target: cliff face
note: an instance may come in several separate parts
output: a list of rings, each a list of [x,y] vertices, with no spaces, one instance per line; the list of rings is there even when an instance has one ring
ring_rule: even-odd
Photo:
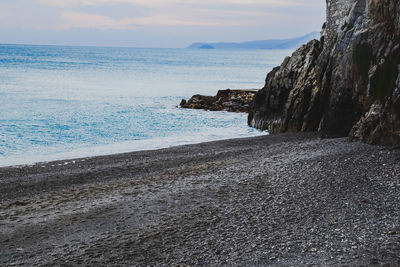
[[[399,73],[400,55],[400,0],[327,0],[327,19],[321,34],[321,39],[312,41],[298,49],[292,56],[285,59],[281,66],[274,69],[267,75],[265,87],[257,93],[249,114],[249,125],[258,129],[268,130],[272,133],[291,131],[317,131],[327,137],[338,137],[349,136],[353,140],[359,140],[373,144],[400,144],[400,77]]]

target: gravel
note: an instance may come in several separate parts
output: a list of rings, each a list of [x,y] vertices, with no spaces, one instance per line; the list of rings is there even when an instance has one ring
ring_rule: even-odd
[[[107,156],[43,163],[27,166],[0,168],[0,266],[52,266],[57,265],[80,266],[113,266],[117,265],[142,266],[184,266],[188,265],[211,266],[302,266],[306,265],[331,266],[400,266],[400,150],[349,142],[345,139],[320,139],[314,134],[283,134],[250,138],[229,140],[176,147],[154,151],[146,151]]]

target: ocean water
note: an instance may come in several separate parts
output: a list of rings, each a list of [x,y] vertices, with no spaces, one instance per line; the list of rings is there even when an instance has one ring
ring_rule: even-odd
[[[27,164],[44,161],[73,158],[159,148],[200,142],[265,134],[247,126],[247,115],[223,112],[212,112],[197,110],[188,110],[176,108],[182,98],[188,98],[196,93],[214,95],[218,89],[235,88],[262,88],[267,71],[280,63],[292,51],[282,50],[225,51],[217,50],[156,49],[44,46],[15,45],[0,45],[0,166]]]

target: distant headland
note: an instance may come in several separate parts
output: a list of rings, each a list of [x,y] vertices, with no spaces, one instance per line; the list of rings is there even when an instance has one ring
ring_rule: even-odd
[[[278,39],[262,40],[234,43],[236,42],[220,42],[212,43],[200,42],[191,44],[187,49],[295,49],[311,40],[320,38],[320,32],[311,32],[311,33],[298,37],[287,39]]]

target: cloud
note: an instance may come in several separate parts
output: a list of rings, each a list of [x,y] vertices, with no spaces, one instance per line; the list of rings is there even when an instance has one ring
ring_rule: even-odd
[[[34,0],[38,3],[42,3],[42,7],[53,8],[55,12],[60,14],[61,22],[60,20],[49,26],[55,29],[90,28],[95,29],[133,29],[138,26],[241,26],[251,26],[270,25],[272,20],[278,20],[287,19],[281,14],[283,9],[297,7],[304,7],[320,0]],[[112,5],[115,10],[124,10],[125,17],[121,16],[109,11]],[[146,8],[146,14],[140,14],[138,10]]]
[[[68,29],[77,28],[95,28],[116,29],[122,29],[127,27],[128,25],[122,23],[118,21],[112,19],[106,16],[100,15],[89,14],[76,12],[69,12],[61,14],[61,16],[64,21],[61,25],[55,26],[55,28],[64,29],[64,30]]]
[[[90,43],[95,44],[97,39],[100,45],[109,39],[109,43],[147,46],[157,46],[161,44],[171,46],[200,40],[215,41],[240,41],[265,38],[282,38],[299,35],[319,29],[325,17],[325,1],[319,0],[0,0],[0,31],[7,33],[2,36],[3,41],[13,42],[13,40],[29,43],[33,40],[43,39],[42,44],[51,39],[53,43],[60,43],[56,39],[69,40],[63,35],[71,37],[76,33],[76,38],[67,42],[78,44]]]
[[[88,6],[105,5],[120,4],[122,3],[156,7],[163,6],[184,4],[199,5],[210,5],[208,6],[217,5],[259,5],[272,7],[305,6],[313,5],[316,2],[321,0],[253,0],[38,0],[41,4],[48,5],[58,7],[71,7]]]
[[[180,18],[170,15],[160,14],[156,14],[149,16],[133,18],[113,19],[107,16],[78,12],[66,12],[61,15],[63,22],[61,25],[55,25],[55,29],[91,28],[104,29],[131,29],[140,26],[160,26],[164,27],[169,26],[244,26],[259,25],[259,21],[257,21],[265,18],[267,15],[271,18],[275,14],[268,14],[264,12],[250,11],[251,12],[234,11],[230,11],[222,13],[216,12],[213,14],[205,10],[198,10],[198,20],[191,19],[184,16]],[[240,18],[242,17],[248,17],[248,16],[253,18],[253,20],[247,21]],[[209,15],[212,19],[208,18]]]
[[[286,18],[282,11],[290,8],[282,6],[301,5],[315,1],[313,0],[275,0],[156,0],[26,0],[16,1],[12,0],[0,3],[0,27],[34,29],[55,29],[59,30],[76,29],[134,29],[140,26],[158,26],[162,27],[173,26],[201,26],[205,27],[214,26],[224,27],[241,26],[263,26],[270,25],[276,21],[281,21]],[[9,7],[8,18],[2,18],[1,14],[5,7]]]
[[[167,15],[159,14],[152,15],[147,17],[131,18],[126,18],[117,20],[106,16],[100,15],[96,15],[87,13],[73,12],[67,12],[60,15],[64,21],[61,25],[54,27],[60,29],[85,28],[110,29],[126,29],[133,28],[140,25],[153,26],[176,26],[185,25],[208,26],[215,26],[216,23],[211,22],[188,20],[180,19],[172,17]]]

